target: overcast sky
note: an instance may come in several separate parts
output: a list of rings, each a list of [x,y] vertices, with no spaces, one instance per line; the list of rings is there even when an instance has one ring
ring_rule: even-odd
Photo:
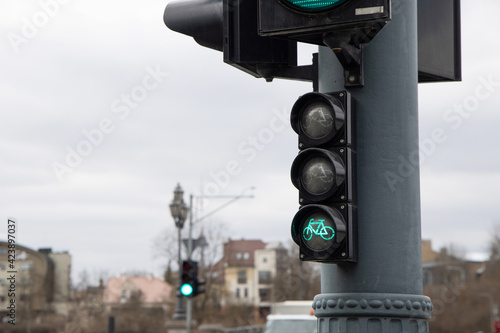
[[[222,62],[222,53],[201,47],[190,38],[166,29],[162,19],[166,1],[94,0],[0,0],[0,186],[0,233],[5,237],[8,217],[17,218],[19,243],[32,248],[50,247],[55,251],[69,251],[73,259],[73,280],[83,269],[94,275],[105,270],[109,276],[132,270],[149,271],[159,275],[165,265],[164,261],[153,258],[152,244],[156,236],[174,224],[168,208],[177,182],[182,184],[187,202],[190,194],[234,195],[253,194],[253,199],[240,199],[210,218],[227,226],[226,235],[236,238],[288,241],[291,221],[297,209],[297,191],[289,180],[290,166],[297,152],[295,134],[289,126],[289,112],[297,97],[313,89],[310,83],[277,80],[271,83],[256,79]],[[428,140],[437,129],[445,136],[421,162],[422,235],[426,239],[432,239],[434,248],[458,244],[471,253],[487,252],[490,232],[499,221],[500,161],[498,142],[500,138],[500,68],[498,61],[500,42],[496,34],[500,2],[496,0],[462,0],[463,82],[419,85],[420,141]],[[204,205],[200,215],[209,213],[228,199],[212,199]],[[316,47],[306,46],[301,49],[301,62],[307,63]]]

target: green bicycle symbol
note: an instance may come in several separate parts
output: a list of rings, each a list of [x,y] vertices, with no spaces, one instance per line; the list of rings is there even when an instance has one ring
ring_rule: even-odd
[[[335,235],[335,232],[333,228],[329,226],[325,226],[324,223],[325,219],[319,219],[318,222],[314,222],[314,219],[311,219],[308,226],[303,230],[303,236],[306,241],[310,240],[311,239],[313,235],[317,235],[324,239],[324,240],[328,240],[332,239]]]

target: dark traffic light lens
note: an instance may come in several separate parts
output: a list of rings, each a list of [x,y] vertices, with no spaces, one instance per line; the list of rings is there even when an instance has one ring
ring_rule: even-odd
[[[308,11],[321,11],[333,8],[338,6],[348,1],[349,0],[286,0],[286,2],[300,9]]]
[[[335,224],[332,218],[327,214],[321,211],[316,211],[304,217],[303,227],[301,236],[306,246],[315,251],[324,251],[331,247],[335,240],[336,231],[335,230]]]
[[[314,195],[320,195],[325,193],[331,189],[335,185],[336,172],[334,166],[329,159],[322,156],[310,158],[304,165],[302,171],[302,183],[306,191]]]
[[[340,146],[345,144],[347,139],[347,133],[345,130],[346,116],[347,118],[345,107],[342,103],[346,95],[342,92],[335,96],[317,93],[312,92],[300,97],[294,105],[290,117],[292,127],[299,136],[299,148],[302,149],[309,147],[318,147],[327,144],[331,146]]]
[[[318,139],[322,138],[326,136],[335,130],[334,125],[335,119],[331,108],[327,104],[319,102],[315,102],[308,105],[304,110],[302,114],[300,124],[305,135],[313,139]]]

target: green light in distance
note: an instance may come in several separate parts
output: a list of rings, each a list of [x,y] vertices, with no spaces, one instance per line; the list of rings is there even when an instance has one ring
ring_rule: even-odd
[[[348,1],[349,0],[284,0],[289,4],[297,8],[308,11],[321,11],[334,8]]]
[[[187,284],[183,284],[180,289],[182,295],[185,296],[190,296],[193,292],[193,287],[189,284],[185,283]]]

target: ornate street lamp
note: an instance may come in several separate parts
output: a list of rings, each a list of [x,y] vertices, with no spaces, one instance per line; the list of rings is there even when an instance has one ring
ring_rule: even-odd
[[[169,206],[173,218],[176,226],[178,230],[178,268],[179,283],[178,287],[180,288],[182,283],[181,276],[182,259],[181,256],[181,230],[187,217],[189,207],[184,203],[183,198],[183,191],[179,183],[174,190],[174,197],[172,201]],[[177,293],[177,299],[175,311],[173,317],[174,320],[182,320],[186,318],[186,314],[183,301],[183,298],[179,291]]]

